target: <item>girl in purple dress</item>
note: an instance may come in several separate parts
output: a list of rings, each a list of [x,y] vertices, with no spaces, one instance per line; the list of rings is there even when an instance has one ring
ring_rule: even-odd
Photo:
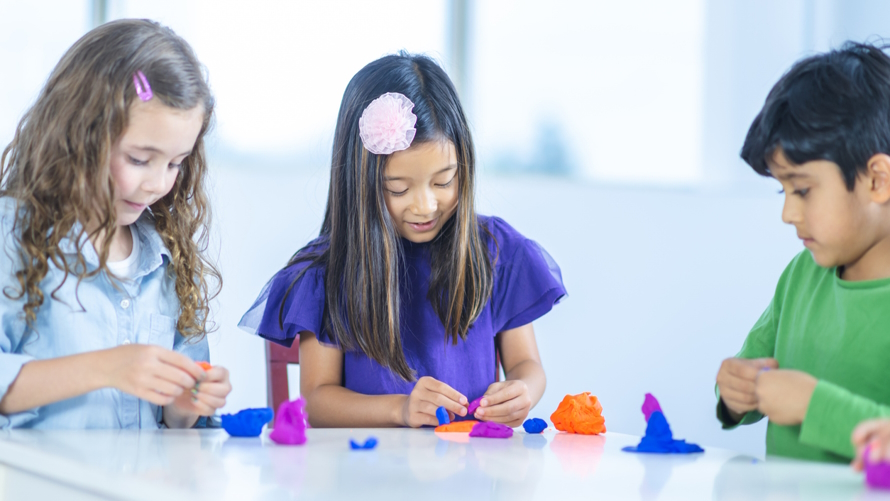
[[[455,419],[472,418],[519,426],[542,396],[546,382],[531,322],[548,312],[566,293],[558,266],[543,249],[499,218],[476,215],[474,204],[475,158],[470,131],[454,86],[443,70],[430,58],[402,53],[377,59],[358,72],[348,84],[342,100],[335,133],[328,202],[320,236],[295,253],[286,266],[272,278],[240,323],[243,328],[287,347],[299,338],[301,369],[301,391],[312,427],[368,427],[437,425],[436,409],[443,405]],[[473,416],[467,416],[469,401],[483,397]],[[498,382],[497,361],[503,364],[505,380]]]

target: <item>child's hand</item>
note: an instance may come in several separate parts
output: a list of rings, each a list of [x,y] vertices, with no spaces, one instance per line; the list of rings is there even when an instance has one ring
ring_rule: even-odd
[[[772,358],[749,359],[735,358],[728,358],[723,361],[717,375],[716,381],[720,392],[721,399],[737,421],[746,413],[757,409],[757,398],[755,393],[756,381],[759,372],[765,368],[778,369],[778,362]]]
[[[512,427],[520,426],[527,416],[532,404],[527,384],[520,380],[510,380],[491,384],[474,415],[481,420],[500,423]]]
[[[781,425],[794,425],[801,424],[805,417],[812,394],[818,382],[816,378],[804,372],[793,370],[771,370],[759,372],[756,381],[756,389],[757,407],[759,411],[769,418],[771,422]]]
[[[225,405],[227,396],[231,391],[232,387],[229,381],[229,373],[224,367],[214,366],[206,372],[206,378],[202,381],[196,382],[195,387],[177,397],[173,404],[182,411],[192,415],[213,416],[217,410]]]
[[[446,384],[426,375],[418,380],[414,388],[403,404],[401,413],[403,425],[415,428],[425,425],[438,426],[436,411],[438,407],[446,407],[452,419],[455,415],[465,416],[467,409],[468,399]]]
[[[196,383],[206,378],[205,372],[193,361],[183,354],[154,345],[136,344],[129,344],[103,351],[106,361],[102,366],[105,386],[113,387],[159,406],[165,406],[174,402],[176,398],[189,393]]]
[[[853,468],[857,471],[861,471],[863,467],[865,448],[869,448],[869,462],[890,461],[890,419],[873,419],[859,424],[854,430],[851,437],[851,441],[856,449],[856,456],[852,464]]]

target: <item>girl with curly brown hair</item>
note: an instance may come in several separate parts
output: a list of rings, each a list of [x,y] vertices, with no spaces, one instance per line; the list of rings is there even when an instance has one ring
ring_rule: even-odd
[[[0,291],[0,427],[69,428],[143,428],[200,426],[223,405],[231,388],[227,371],[221,367],[202,368],[196,361],[207,361],[209,353],[205,335],[212,292],[220,283],[218,271],[204,258],[210,214],[205,185],[207,168],[203,139],[212,122],[214,102],[202,68],[190,46],[169,29],[147,20],[121,20],[98,27],[77,41],[61,59],[0,158]]]

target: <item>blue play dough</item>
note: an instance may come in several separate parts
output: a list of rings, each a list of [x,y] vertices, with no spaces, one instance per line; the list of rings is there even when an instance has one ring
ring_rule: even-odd
[[[236,437],[256,437],[261,434],[263,426],[271,420],[274,414],[272,408],[263,408],[245,409],[240,411],[236,414],[223,414],[221,417],[222,427],[227,431],[229,435]]]
[[[378,442],[375,437],[370,437],[362,444],[360,444],[351,439],[350,440],[350,446],[352,450],[368,450],[373,449],[377,446]]]
[[[541,433],[548,427],[547,422],[539,418],[532,418],[527,420],[523,423],[523,427],[527,433],[532,433],[537,434]]]
[[[650,416],[645,434],[638,446],[634,447],[626,447],[621,449],[628,452],[682,454],[703,452],[703,449],[696,444],[688,443],[684,440],[677,440],[673,439],[672,432],[666,419],[661,411],[654,411]]]
[[[447,409],[444,407],[438,407],[436,411],[436,415],[439,425],[445,425],[450,423],[450,421]]]

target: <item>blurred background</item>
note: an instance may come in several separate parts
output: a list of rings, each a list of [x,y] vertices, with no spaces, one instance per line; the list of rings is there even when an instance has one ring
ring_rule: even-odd
[[[325,204],[331,143],[341,94],[352,75],[372,59],[400,50],[427,53],[441,62],[458,85],[475,136],[479,161],[478,202],[482,213],[501,216],[522,232],[541,243],[560,264],[570,296],[534,325],[548,378],[548,391],[532,415],[547,418],[565,394],[589,391],[601,398],[609,431],[643,434],[644,424],[640,409],[646,391],[658,396],[678,438],[758,454],[764,453],[764,423],[731,432],[721,431],[714,414],[714,380],[721,359],[732,356],[771,298],[780,273],[802,246],[780,219],[782,201],[776,181],[760,178],[737,157],[744,135],[773,84],[797,58],[839,46],[844,40],[872,40],[890,30],[890,3],[877,0],[601,0],[373,0],[299,1],[151,0],[0,0],[0,143],[7,145],[21,116],[32,103],[53,66],[69,46],[93,26],[121,17],[151,18],[169,26],[191,43],[207,68],[218,103],[217,125],[209,141],[214,202],[213,251],[226,279],[213,316],[220,329],[209,336],[214,363],[229,367],[234,388],[224,412],[266,405],[264,343],[235,327],[262,287],[296,249],[318,234]],[[298,388],[299,367],[291,368],[292,389]]]

